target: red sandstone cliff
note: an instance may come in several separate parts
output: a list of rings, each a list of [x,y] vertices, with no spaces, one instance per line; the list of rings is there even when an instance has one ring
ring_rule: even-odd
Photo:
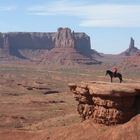
[[[68,28],[59,28],[57,32],[54,36],[54,48],[53,48],[44,55],[43,56],[41,60],[41,64],[42,62],[45,63],[62,64],[69,64],[67,65],[74,64],[95,64],[100,63],[99,61],[95,60],[93,56],[93,52],[90,47],[90,39],[86,34],[82,33],[78,33],[70,32],[72,31]]]
[[[44,63],[50,63],[55,60],[58,59],[60,63],[65,60],[72,61],[72,63],[78,62],[80,60],[81,62],[88,63],[97,63],[99,62],[93,59],[94,52],[97,56],[99,54],[91,49],[90,42],[90,37],[84,33],[77,33],[73,32],[68,28],[59,28],[57,32],[46,33],[28,32],[20,32],[4,33],[0,33],[0,57],[3,58],[9,58],[13,56],[17,58],[24,59],[37,60]],[[74,51],[74,55],[72,55],[73,53]]]

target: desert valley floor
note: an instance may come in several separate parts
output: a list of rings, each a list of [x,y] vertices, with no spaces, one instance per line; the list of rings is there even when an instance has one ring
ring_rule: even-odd
[[[112,132],[110,127],[94,124],[88,123],[88,121],[82,122],[80,117],[76,110],[77,104],[72,95],[68,87],[68,83],[77,83],[83,81],[99,81],[110,82],[110,78],[107,76],[105,76],[105,71],[110,67],[105,65],[71,66],[52,66],[42,65],[8,64],[1,64],[0,69],[0,140],[23,140],[27,139],[30,140],[34,140],[63,139],[59,134],[66,131],[72,130],[71,132],[75,138],[79,135],[78,131],[82,130],[83,138],[79,136],[79,140],[89,140],[91,139],[90,135],[96,136],[92,139],[96,139],[96,138],[100,130],[100,135],[105,133],[105,137]],[[124,83],[140,83],[140,71],[136,71],[133,74],[131,70],[124,69],[122,71]],[[87,128],[89,135],[85,139],[85,132]],[[119,82],[118,79],[114,79],[115,84]],[[74,137],[68,137],[68,139],[74,140]],[[107,135],[105,131],[109,131]],[[85,127],[83,126],[86,122]],[[116,127],[121,127],[120,125]],[[96,132],[98,128],[98,132]]]

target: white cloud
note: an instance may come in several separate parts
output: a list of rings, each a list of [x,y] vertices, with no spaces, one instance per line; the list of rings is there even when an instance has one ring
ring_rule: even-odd
[[[79,4],[81,3],[75,2],[70,2],[66,0],[61,0],[58,2],[59,1],[52,2],[48,4],[34,6],[30,7],[27,9],[30,14],[35,15],[41,15],[43,16],[47,15],[45,16],[52,15],[60,15],[79,16],[80,14],[81,13],[74,14],[74,12],[81,11],[83,3]],[[83,14],[82,12],[81,14]]]
[[[74,16],[78,17],[80,21],[79,25],[81,26],[90,27],[140,27],[140,5],[130,5],[110,4],[100,4],[96,5],[92,4],[90,5],[86,3],[70,2],[66,0],[60,0],[62,1],[50,3],[45,5],[41,5],[29,7],[28,10],[29,14],[33,15],[48,16]]]
[[[15,6],[0,6],[0,12],[6,12],[10,11],[14,11],[18,8]]]

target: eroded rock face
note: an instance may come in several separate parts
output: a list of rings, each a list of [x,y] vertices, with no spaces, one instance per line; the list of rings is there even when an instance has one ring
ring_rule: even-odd
[[[30,58],[28,52],[26,56],[26,51],[23,50],[29,50],[29,52],[31,52],[36,51],[40,56],[40,50],[46,51],[44,50],[47,50],[48,51],[54,48],[72,48],[76,51],[83,54],[84,55],[88,55],[90,56],[93,51],[91,48],[90,43],[90,37],[84,33],[81,33],[72,31],[68,28],[60,28],[56,31],[58,32],[46,32],[42,33],[38,32],[14,32],[4,33],[0,33],[0,56],[4,55],[12,55],[10,56],[15,56],[22,59]],[[23,51],[24,53],[21,52]],[[30,53],[33,54],[35,53]]]
[[[74,30],[73,32],[68,28],[59,28],[54,37],[54,41],[55,47],[53,48],[49,51],[43,56],[40,63],[45,63],[49,64],[53,63],[54,64],[69,65],[86,64],[90,64],[88,65],[95,64],[99,64],[102,63],[94,59],[94,57],[92,56],[94,52],[91,50],[90,45],[90,40],[89,36],[88,36],[84,33],[74,33]]]
[[[74,48],[75,46],[74,42],[75,44],[74,39],[74,32],[73,34],[69,28],[59,28],[56,34],[55,35],[54,39],[55,43],[55,47],[68,48]]]
[[[92,82],[94,83],[90,83],[74,84],[69,84],[70,89],[74,94],[75,99],[78,101],[78,109],[77,107],[78,112],[84,121],[85,120],[91,118],[96,122],[99,123],[107,125],[112,125],[117,124],[124,123],[130,120],[135,115],[140,113],[140,85],[138,84],[120,84],[114,83],[116,84],[104,83],[100,83]]]
[[[93,51],[93,52],[91,50],[90,38],[87,34],[83,33],[74,33],[75,45],[76,50],[80,52],[80,53],[85,55],[88,56],[92,55],[91,54],[91,53],[94,53],[98,55],[100,54],[95,52],[97,51]]]

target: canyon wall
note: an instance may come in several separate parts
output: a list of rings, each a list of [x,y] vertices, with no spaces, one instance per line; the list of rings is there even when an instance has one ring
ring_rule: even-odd
[[[91,50],[90,41],[90,37],[84,33],[75,33],[73,30],[73,32],[68,28],[58,28],[57,32],[47,32],[43,33],[39,32],[14,32],[4,33],[0,33],[0,49],[1,55],[7,54],[22,58],[22,55],[21,55],[19,50],[33,50],[31,51],[40,50],[49,50],[56,47],[67,48],[73,48],[80,52],[80,53],[87,54],[88,51],[88,54]]]

